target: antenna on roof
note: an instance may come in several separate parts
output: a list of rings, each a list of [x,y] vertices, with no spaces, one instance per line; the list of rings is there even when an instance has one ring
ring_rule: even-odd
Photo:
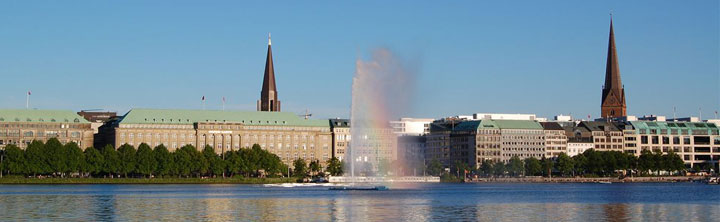
[[[297,116],[305,117],[303,118],[307,120],[308,119],[309,119],[310,116],[311,118],[312,114],[308,112],[310,111],[306,108],[304,116],[303,114]]]

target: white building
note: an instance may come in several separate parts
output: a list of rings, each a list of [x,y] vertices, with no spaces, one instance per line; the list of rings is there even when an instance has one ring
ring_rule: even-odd
[[[589,149],[595,148],[594,147],[594,145],[592,141],[568,141],[567,146],[567,155],[571,157],[582,153]]]
[[[397,121],[390,121],[390,125],[392,128],[394,133],[404,136],[420,136],[429,133],[429,129],[430,125],[435,119],[421,118],[402,118]]]
[[[481,120],[485,119],[498,120],[538,120],[538,119],[535,114],[511,114],[491,113],[474,113],[473,116],[472,120]]]

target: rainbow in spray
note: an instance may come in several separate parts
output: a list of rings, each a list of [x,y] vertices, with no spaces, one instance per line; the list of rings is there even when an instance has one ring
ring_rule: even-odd
[[[347,169],[351,177],[360,176],[393,176],[396,169],[402,169],[406,161],[398,159],[397,137],[389,126],[389,121],[405,115],[411,105],[411,99],[414,92],[414,73],[402,62],[387,49],[375,49],[369,61],[365,61],[358,59],[356,63],[356,70],[352,86],[351,129],[351,140],[349,150],[346,154],[346,159],[348,163]]]

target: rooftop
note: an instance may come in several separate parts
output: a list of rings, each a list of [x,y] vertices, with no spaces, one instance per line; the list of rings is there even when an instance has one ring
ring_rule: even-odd
[[[0,122],[47,122],[86,123],[90,123],[82,117],[78,115],[74,112],[70,110],[45,110],[23,109],[0,109]]]
[[[232,111],[210,110],[190,110],[168,109],[132,109],[121,119],[120,124],[192,124],[198,122],[241,123],[247,125],[264,125],[295,126],[328,127],[329,125],[328,120],[314,120],[304,119],[291,112],[272,112],[250,111]]]

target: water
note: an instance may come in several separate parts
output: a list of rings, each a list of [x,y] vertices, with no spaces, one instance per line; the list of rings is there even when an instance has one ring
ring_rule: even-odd
[[[416,189],[395,189],[387,191],[331,191],[326,187],[308,187],[294,188],[264,187],[260,185],[0,185],[0,220],[7,221],[25,220],[104,221],[110,220],[155,221],[159,220],[176,221],[227,221],[231,220],[274,221],[488,221],[652,221],[720,221],[720,187],[696,183],[661,184],[425,184]]]

